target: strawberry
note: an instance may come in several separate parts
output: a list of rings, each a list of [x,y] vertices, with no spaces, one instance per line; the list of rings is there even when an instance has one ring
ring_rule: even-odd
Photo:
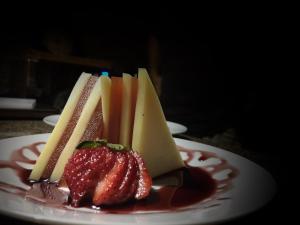
[[[94,193],[93,198],[93,202],[95,205],[108,204],[109,204],[111,199],[114,195],[114,194],[118,192],[118,189],[122,182],[126,173],[128,164],[127,156],[124,153],[120,152],[116,152],[115,155],[116,155],[116,159],[115,163],[113,167],[105,176],[102,180],[99,180]]]
[[[122,182],[118,190],[114,196],[111,200],[111,204],[124,202],[131,198],[135,193],[137,189],[138,181],[137,176],[139,171],[137,163],[132,153],[131,154],[127,154],[128,160],[128,165],[126,173]]]
[[[152,183],[152,179],[149,175],[142,159],[138,154],[132,151],[124,150],[112,150],[109,144],[105,145],[101,144],[101,146],[85,147],[78,149],[69,160],[64,171],[64,178],[70,190],[71,205],[75,207],[80,206],[81,202],[87,199],[91,199],[94,205],[110,205],[124,202],[132,198],[141,199],[147,197],[150,191]]]
[[[80,201],[87,197],[91,196],[93,193],[98,181],[103,179],[106,174],[113,166],[115,162],[115,156],[111,150],[106,147],[102,147],[100,151],[93,149],[82,149],[74,154],[68,162],[65,168],[64,173],[64,178],[70,190],[70,196],[72,200],[71,204],[76,207],[79,206]]]
[[[138,199],[142,199],[148,196],[150,192],[151,188],[148,188],[152,186],[152,179],[147,170],[144,162],[142,158],[138,153],[134,152],[133,155],[135,158],[137,162],[139,169],[139,175],[137,179],[138,179],[138,186],[135,194],[135,198]]]

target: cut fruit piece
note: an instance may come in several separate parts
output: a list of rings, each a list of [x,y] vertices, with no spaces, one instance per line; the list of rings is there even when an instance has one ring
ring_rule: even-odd
[[[78,103],[82,97],[83,91],[87,88],[89,80],[91,83],[91,74],[82,73],[74,87],[67,102],[61,115],[44,148],[35,165],[30,175],[29,179],[34,180],[39,180],[44,172],[46,167],[49,163],[50,158],[55,151],[56,151],[60,141],[63,135],[68,132],[66,130],[72,118],[76,108],[78,108]],[[82,100],[82,108],[83,105],[87,98]],[[71,133],[72,128],[69,128]],[[65,144],[68,141],[66,140]],[[67,139],[69,138],[64,138]]]
[[[78,151],[76,155],[76,159],[77,160],[70,160],[66,166],[64,175],[64,179],[67,185],[70,190],[70,196],[72,200],[72,206],[79,206],[80,200],[89,194],[92,194],[93,188],[97,184],[98,180],[101,175],[98,171],[102,171],[105,165],[104,163],[97,163],[96,165],[92,162],[97,161],[105,161],[106,155],[104,151]],[[76,163],[76,161],[90,162],[83,165],[85,166],[88,165],[92,168],[93,167],[98,169],[94,170],[88,169],[84,170],[83,167],[79,167]],[[94,161],[89,161],[92,155]]]
[[[93,197],[93,204],[97,205],[108,204],[112,204],[111,199],[114,199],[114,195],[118,194],[118,189],[121,185],[125,175],[127,171],[128,163],[128,159],[127,155],[121,152],[116,152],[116,162],[114,166],[110,171],[104,178],[104,179],[97,184]]]
[[[183,167],[184,165],[168,127],[166,121],[160,102],[146,69],[139,69],[138,76],[138,89],[136,106],[132,142],[132,146],[133,150],[138,152],[143,158],[146,164],[146,166],[152,177],[158,176],[176,169]]]
[[[138,197],[137,199],[146,198],[150,192],[151,188],[152,180],[145,167],[142,158],[135,152],[131,150],[125,151],[116,151],[106,146],[88,146],[81,148],[72,155],[65,167],[64,174],[64,179],[70,190],[70,200],[72,206],[79,207],[83,200],[92,200],[93,204],[97,206],[102,205],[106,205],[119,204]]]
[[[138,165],[136,160],[132,153],[132,152],[129,154],[127,154],[128,160],[128,164],[127,171],[119,188],[118,187],[118,191],[113,197],[110,201],[111,204],[124,202],[131,198],[133,196],[135,196],[135,191],[136,193],[138,183],[138,179],[137,175],[139,171]],[[150,190],[149,186],[148,187]]]
[[[141,158],[142,157],[135,152],[134,151],[133,156],[136,160],[139,168],[139,175],[138,173],[139,178],[138,178],[139,180],[135,196],[136,199],[142,199],[146,197],[149,193],[151,188],[148,188],[152,186],[152,179],[145,165],[144,160]]]
[[[64,179],[66,183],[70,190],[71,202],[72,206],[78,207],[83,199],[93,196],[95,188],[99,181],[102,180],[111,169],[114,165],[116,161],[116,157],[114,153],[105,147],[100,150],[91,149],[87,148],[76,152],[70,159],[67,164],[65,168],[64,175]]]
[[[133,128],[134,117],[136,101],[137,87],[137,79],[128,74],[123,73],[123,83],[122,104],[121,119],[120,132],[120,136],[119,143],[127,147],[131,147],[132,134]]]
[[[111,143],[115,143],[115,144],[119,143],[120,129],[121,114],[122,100],[122,88],[123,84],[122,79],[121,77],[112,77],[111,80],[111,84],[110,105],[109,116],[108,141]]]
[[[100,99],[101,95],[101,79],[98,79],[82,111],[81,115],[71,136],[63,150],[60,155],[57,161],[54,169],[50,177],[50,181],[58,181],[61,177],[64,171],[64,168],[68,160],[71,156],[82,139],[83,135],[85,134],[87,129],[95,110],[99,104]],[[99,121],[99,126],[103,127],[102,114],[100,114],[101,118]],[[100,138],[100,133],[99,136]]]

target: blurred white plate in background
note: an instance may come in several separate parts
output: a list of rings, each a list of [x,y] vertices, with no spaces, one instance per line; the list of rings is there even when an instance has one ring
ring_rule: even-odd
[[[169,121],[167,121],[167,124],[169,128],[171,133],[173,134],[177,134],[184,133],[187,131],[187,127],[181,124]]]
[[[53,126],[55,126],[58,121],[60,114],[56,114],[54,115],[50,115],[43,118],[43,121],[47,124]]]
[[[34,108],[36,104],[36,99],[22,98],[14,98],[4,97],[0,97],[0,108],[3,109],[24,109],[28,110],[30,109],[34,109]]]

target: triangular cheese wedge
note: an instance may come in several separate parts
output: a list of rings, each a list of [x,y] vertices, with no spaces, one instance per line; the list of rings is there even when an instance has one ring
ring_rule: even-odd
[[[160,102],[146,69],[139,69],[138,74],[138,89],[136,106],[132,142],[132,146],[133,150],[141,154],[152,177],[158,176],[176,169],[183,167],[184,165],[168,127],[166,121]]]

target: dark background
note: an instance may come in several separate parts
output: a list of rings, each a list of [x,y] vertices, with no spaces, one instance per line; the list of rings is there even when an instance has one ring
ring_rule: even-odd
[[[27,72],[25,55],[30,49],[61,56],[72,56],[112,61],[111,74],[119,75],[123,72],[136,73],[138,67],[145,67],[151,70],[149,62],[149,39],[154,37],[158,43],[159,49],[157,58],[159,74],[161,78],[161,99],[167,118],[190,125],[193,135],[202,136],[219,132],[229,127],[236,127],[244,144],[266,148],[260,144],[269,144],[265,136],[269,131],[270,116],[272,112],[272,105],[277,99],[276,91],[274,87],[277,77],[274,73],[279,65],[275,61],[280,48],[277,37],[277,17],[265,17],[264,12],[246,12],[222,14],[215,13],[203,16],[201,11],[190,9],[168,11],[161,9],[151,11],[135,10],[130,11],[94,9],[68,11],[55,9],[47,11],[34,10],[28,11],[17,11],[11,15],[3,14],[1,20],[1,72],[0,95],[8,97],[28,97],[37,98],[39,105],[56,108],[56,100],[62,96],[67,96],[81,71],[98,73],[105,69],[41,60],[34,61],[31,70],[32,81],[24,92],[22,76]]]
[[[167,119],[185,124],[189,129],[189,134],[197,137],[210,136],[220,133],[229,128],[235,128],[238,140],[244,148],[272,155],[270,162],[263,166],[268,168],[276,178],[279,185],[283,184],[283,175],[278,166],[280,162],[274,143],[280,133],[274,127],[279,123],[276,111],[281,107],[276,86],[281,65],[278,61],[282,49],[280,38],[282,22],[280,12],[273,14],[266,8],[252,10],[243,7],[239,10],[206,13],[205,9],[194,8],[170,10],[153,8],[153,10],[109,10],[104,8],[74,10],[56,9],[44,10],[16,11],[11,14],[1,14],[0,73],[0,97],[30,97],[37,98],[39,107],[59,111],[61,103],[54,100],[67,95],[81,72],[99,73],[105,69],[117,76],[123,72],[136,73],[138,67],[145,67],[151,71],[151,63],[149,63],[149,39],[154,37],[159,47],[159,53],[157,57],[159,74],[162,80],[160,97]],[[112,69],[50,62],[43,60],[34,63],[34,81],[26,91],[22,85],[22,74],[26,73],[24,56],[29,49],[66,56],[112,61]],[[252,217],[248,217],[248,222],[257,222],[259,218],[269,222],[274,212],[279,212],[279,202],[283,197],[278,195],[272,204]],[[49,47],[49,43],[59,47]]]

